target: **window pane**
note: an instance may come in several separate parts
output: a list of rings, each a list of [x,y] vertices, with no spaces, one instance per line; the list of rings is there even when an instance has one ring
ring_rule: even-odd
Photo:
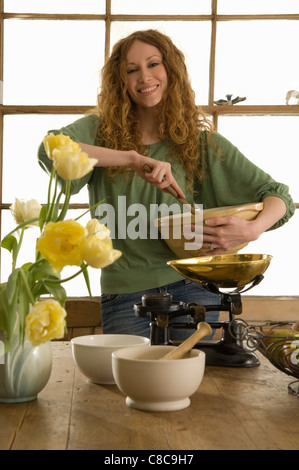
[[[35,254],[36,240],[40,235],[40,231],[38,227],[33,226],[26,230],[25,232],[21,251],[18,258],[17,267],[19,267],[28,262],[34,262]],[[89,296],[83,275],[81,274],[63,285],[69,297]],[[1,282],[6,281],[11,271],[11,255],[6,249],[1,249]],[[2,228],[1,239],[17,226],[9,210],[2,210]],[[90,281],[91,291],[94,296],[100,296],[100,280],[101,270],[90,268],[88,269]],[[79,267],[74,266],[64,267],[61,273],[61,279],[65,279],[74,274],[79,270]],[[68,213],[68,218],[77,218],[82,212],[82,210],[70,210]],[[89,213],[80,219],[80,223],[84,226],[90,218]]]
[[[280,0],[236,0],[218,0],[217,5],[217,12],[220,14],[276,14],[299,13],[299,7],[298,0],[284,0],[283,2]]]
[[[247,97],[245,104],[285,104],[286,93],[290,90],[298,90],[299,63],[294,56],[294,45],[299,43],[299,30],[297,21],[278,21],[230,21],[218,23],[217,28],[216,61],[215,92],[215,100],[225,98],[226,94],[233,94],[233,98],[238,95]]]
[[[243,152],[245,156],[272,176],[276,180],[284,183],[288,185],[293,198],[299,203],[299,188],[298,184],[299,164],[298,134],[299,122],[299,116],[219,116],[218,125],[218,130]]]
[[[245,156],[277,180],[289,186],[293,199],[299,202],[298,176],[299,170],[299,156],[297,140],[299,117],[275,116],[236,116],[232,117],[226,116],[219,116],[218,125],[219,132],[227,138],[243,152]],[[299,213],[298,209],[289,222],[279,229],[265,233],[256,241],[251,243],[241,251],[245,253],[263,253],[273,255],[273,259],[263,281],[253,289],[246,293],[246,295],[298,295],[298,276],[294,271],[299,262],[299,252],[296,248],[299,230]]]
[[[181,21],[137,22],[113,22],[111,25],[111,44],[112,46],[120,39],[138,30],[155,29],[171,37],[175,44],[185,55],[186,63],[191,80],[192,86],[196,95],[197,104],[203,105],[208,104],[209,76],[210,44],[210,39],[211,29],[210,22]]]
[[[111,10],[113,14],[171,14],[211,14],[211,0],[202,0],[199,2],[192,0],[186,0],[183,2],[180,0],[151,0],[150,2],[137,0],[126,1],[122,0],[112,0],[111,5]]]
[[[48,130],[57,129],[74,121],[83,116],[79,115],[6,115],[4,119],[3,171],[4,176],[3,180],[2,197],[3,203],[14,203],[15,197],[27,199],[36,199],[41,203],[46,203],[49,178],[46,173],[42,170],[37,161],[37,150]],[[71,202],[76,203],[87,203],[88,199],[87,188],[83,188],[79,194],[72,196]]]
[[[99,72],[104,62],[104,21],[63,21],[25,20],[6,20],[4,30],[4,104],[34,104],[92,105],[96,104],[96,97],[99,80]],[[20,38],[17,42],[16,37]]]
[[[278,181],[280,181],[288,185],[294,200],[299,201],[298,172],[299,174],[299,153],[297,143],[297,137],[299,121],[299,117],[295,116],[220,116],[218,123],[218,130],[243,152],[248,158]],[[272,138],[276,136],[280,138]]]
[[[105,0],[84,0],[84,3],[80,0],[53,0],[49,1],[31,0],[4,0],[4,11],[7,12],[51,13],[58,13],[89,14],[100,14],[105,13]]]
[[[297,248],[298,244],[299,222],[299,210],[297,209],[294,216],[282,227],[274,231],[266,232],[256,241],[252,242],[239,253],[250,253],[271,254],[273,258],[267,271],[265,272],[263,281],[257,286],[247,292],[246,295],[265,296],[298,296],[298,274],[299,252]]]

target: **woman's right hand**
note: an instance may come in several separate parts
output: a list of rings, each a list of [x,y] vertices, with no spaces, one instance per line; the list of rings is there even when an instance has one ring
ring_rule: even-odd
[[[141,177],[146,181],[156,187],[163,191],[168,192],[164,190],[169,186],[170,186],[178,193],[178,197],[185,198],[185,196],[182,190],[177,183],[172,173],[171,168],[171,163],[157,160],[141,155],[134,151],[131,168]]]
[[[124,151],[111,149],[78,142],[82,151],[86,152],[90,158],[95,158],[99,161],[96,166],[102,167],[115,166],[124,166],[129,167],[135,171],[141,177],[146,181],[151,184],[166,192],[164,189],[170,186],[178,193],[178,197],[185,198],[185,196],[172,174],[170,163],[153,159],[149,157],[140,154],[134,150]],[[146,164],[152,171],[148,172],[144,169]]]

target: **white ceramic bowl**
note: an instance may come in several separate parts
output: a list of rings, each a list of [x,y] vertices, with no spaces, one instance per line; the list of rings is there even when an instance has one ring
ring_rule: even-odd
[[[186,358],[175,360],[158,360],[168,352],[176,347],[174,346],[151,346],[147,348],[133,347],[114,351],[112,355],[112,368],[115,381],[120,391],[126,395],[126,404],[130,407],[142,410],[153,411],[171,411],[185,408],[190,405],[190,396],[195,393],[202,380],[205,368],[205,353],[197,349],[192,349]]]
[[[154,225],[158,228],[169,248],[181,259],[201,256],[201,254],[204,250],[201,248],[192,249],[192,244],[186,249],[187,243],[191,244],[189,239],[184,238],[183,233],[184,231],[183,226],[192,223],[200,223],[201,219],[200,218],[196,219],[196,215],[191,215],[187,212],[162,217],[153,221]],[[207,219],[214,217],[223,217],[232,216],[242,218],[246,220],[254,220],[263,208],[263,203],[252,203],[236,206],[228,206],[202,210],[202,220],[203,224]],[[246,243],[236,247],[224,254],[235,254],[248,244]]]
[[[101,334],[97,335],[89,335],[77,337],[71,340],[71,345],[73,358],[80,371],[92,382],[100,384],[115,384],[112,371],[112,352],[119,348],[124,348],[132,346],[138,346],[142,348],[145,346],[149,346],[150,342],[148,338],[136,335],[116,334]]]

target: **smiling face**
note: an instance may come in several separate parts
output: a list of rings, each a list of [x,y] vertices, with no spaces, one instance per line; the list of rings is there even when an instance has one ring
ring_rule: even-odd
[[[167,74],[165,69],[160,51],[154,46],[137,40],[133,43],[128,52],[126,61],[127,69],[127,86],[129,95],[132,100],[138,107],[147,108],[151,108],[159,104],[167,87]]]

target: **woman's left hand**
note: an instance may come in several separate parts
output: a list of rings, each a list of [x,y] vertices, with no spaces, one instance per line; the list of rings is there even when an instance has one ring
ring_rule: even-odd
[[[228,251],[244,243],[255,240],[261,235],[255,231],[256,224],[252,221],[248,221],[238,217],[229,216],[225,217],[211,218],[205,221],[203,228],[203,242],[201,255],[211,255],[211,251],[213,254],[220,254]]]
[[[281,198],[274,196],[268,196],[263,201],[263,209],[254,220],[248,221],[238,217],[233,216],[212,218],[206,220],[202,227],[191,226],[191,232],[189,228],[186,234],[189,240],[192,238],[192,231],[197,230],[202,231],[203,241],[200,254],[203,256],[207,255],[209,256],[224,253],[238,246],[258,239],[260,235],[271,227],[285,215],[286,211],[286,204]]]

